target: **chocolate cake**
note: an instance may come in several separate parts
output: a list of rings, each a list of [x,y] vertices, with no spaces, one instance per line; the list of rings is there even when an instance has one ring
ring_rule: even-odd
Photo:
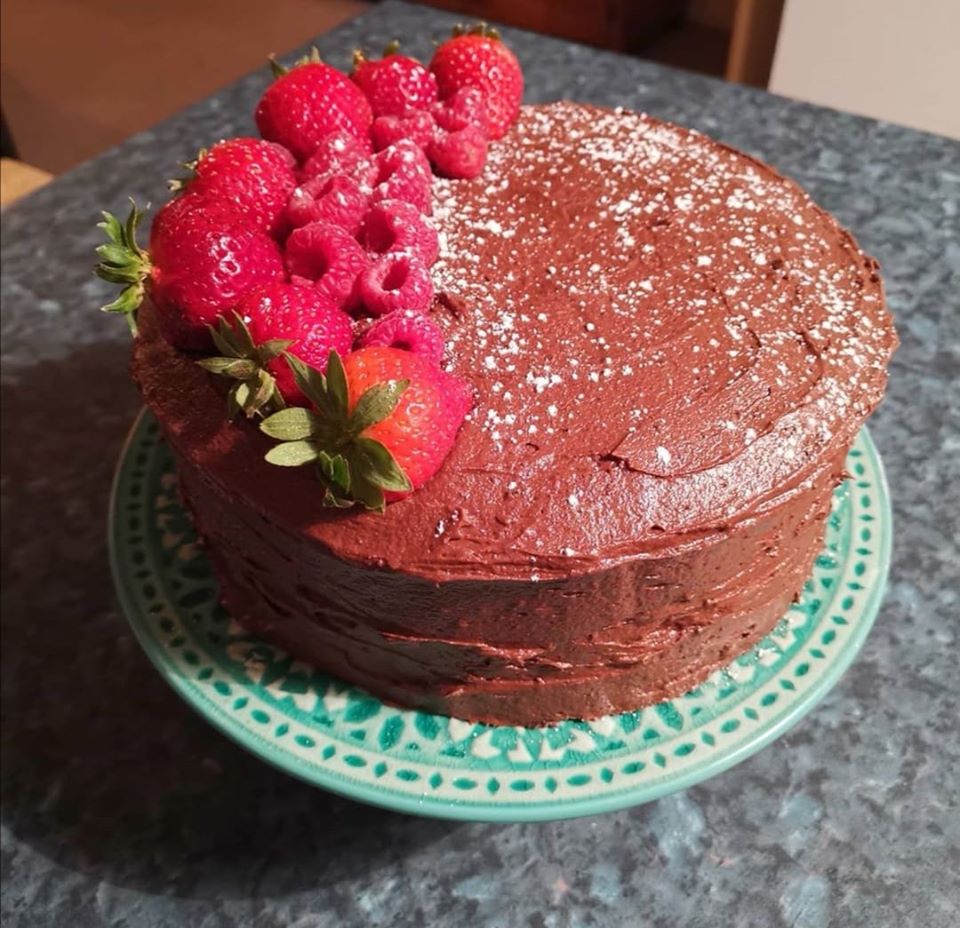
[[[252,424],[225,419],[223,391],[212,377],[160,339],[150,305],[143,307],[133,372],[177,459],[182,489],[219,577],[225,608],[244,625],[296,656],[392,702],[474,720],[527,726],[632,709],[681,693],[768,634],[802,586],[823,541],[824,525],[848,447],[884,391],[887,362],[896,342],[875,261],[796,185],[759,161],[698,134],[642,115],[565,103],[525,107],[510,134],[493,145],[482,177],[434,183],[434,221],[442,238],[433,314],[448,338],[448,368],[475,385],[476,403],[441,471],[419,491],[377,512],[325,509],[316,479],[305,468],[280,470],[262,460],[271,443]]]

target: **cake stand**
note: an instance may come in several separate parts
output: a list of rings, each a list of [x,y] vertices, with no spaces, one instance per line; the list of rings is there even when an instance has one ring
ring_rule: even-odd
[[[219,606],[216,582],[179,498],[173,464],[154,420],[145,411],[135,423],[120,459],[111,500],[109,540],[113,576],[121,606],[146,653],[173,688],[212,725],[257,756],[306,781],[351,798],[408,813],[456,819],[509,822],[558,819],[615,810],[656,799],[720,773],[764,747],[801,719],[833,686],[858,653],[878,610],[891,557],[891,510],[881,462],[866,429],[856,439],[846,463],[851,477],[835,490],[825,546],[799,600],[757,646],[683,696],[644,709],[587,722],[573,720],[538,728],[491,726],[387,705],[369,694],[323,674],[250,635]]]

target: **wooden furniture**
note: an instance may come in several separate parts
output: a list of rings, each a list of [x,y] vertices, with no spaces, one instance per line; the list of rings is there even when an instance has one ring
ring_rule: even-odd
[[[765,87],[770,73],[784,0],[565,0],[421,0],[427,5],[463,14],[466,20],[488,20],[618,51],[635,53],[671,65],[724,77],[732,81]]]
[[[655,38],[682,18],[684,4],[669,0],[425,0],[426,5],[463,14],[465,19],[497,22],[590,45],[622,51],[632,51]]]
[[[40,169],[10,158],[4,157],[0,161],[0,206],[5,207],[24,196],[32,192],[52,180],[52,175]]]

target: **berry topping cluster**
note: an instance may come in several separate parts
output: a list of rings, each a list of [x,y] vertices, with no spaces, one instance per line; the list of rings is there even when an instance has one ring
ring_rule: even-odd
[[[441,466],[474,399],[470,385],[441,368],[445,348],[441,332],[429,315],[435,296],[430,270],[440,253],[437,233],[431,222],[433,175],[469,180],[482,174],[490,141],[502,137],[518,115],[524,85],[519,63],[495,32],[482,25],[458,30],[437,49],[428,67],[390,46],[378,60],[357,51],[350,76],[323,62],[315,51],[288,69],[272,61],[275,79],[257,104],[255,119],[261,138],[234,138],[216,143],[187,165],[190,176],[170,183],[176,194],[154,217],[147,250],[138,246],[136,233],[141,214],[135,205],[125,223],[106,212],[101,226],[109,241],[98,249],[98,275],[124,289],[105,309],[125,314],[135,335],[137,307],[149,295],[159,331],[176,351],[195,354],[198,365],[228,381],[228,412],[259,420],[259,430],[276,441],[266,460],[285,466],[315,463],[328,505],[378,508],[421,487]]]

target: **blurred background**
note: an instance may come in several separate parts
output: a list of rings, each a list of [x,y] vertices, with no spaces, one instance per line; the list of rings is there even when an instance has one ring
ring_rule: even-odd
[[[369,9],[377,0],[168,0],[155,3],[126,0],[2,0],[2,23],[3,203],[8,202],[46,180],[151,125],[264,63],[265,52],[283,53]],[[639,56],[858,113],[960,138],[960,58],[953,47],[960,32],[960,0],[928,0],[909,4],[899,0],[432,0],[425,4],[463,13],[465,19],[487,19]]]

